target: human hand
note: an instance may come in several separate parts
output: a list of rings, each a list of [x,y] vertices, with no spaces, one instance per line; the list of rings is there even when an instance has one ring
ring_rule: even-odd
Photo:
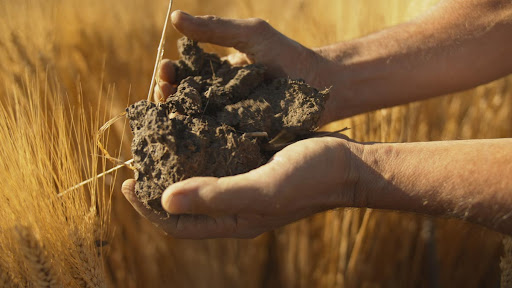
[[[166,189],[162,197],[162,207],[172,215],[165,219],[143,205],[134,194],[135,180],[127,180],[123,185],[123,193],[138,212],[170,235],[180,238],[250,238],[321,211],[341,206],[353,206],[355,202],[355,176],[351,174],[353,164],[350,147],[355,144],[336,137],[322,137],[303,140],[286,147],[275,155],[270,162],[245,174],[220,178],[208,177],[194,177],[172,185]]]
[[[243,65],[253,63],[264,64],[267,68],[267,73],[272,77],[289,77],[295,79],[304,79],[307,83],[320,89],[330,87],[331,83],[322,83],[320,73],[325,70],[319,67],[329,62],[319,54],[312,50],[305,47],[282,34],[276,30],[266,22],[256,18],[240,20],[220,18],[213,16],[193,16],[178,10],[173,13],[171,17],[172,23],[176,29],[188,37],[199,42],[204,42],[226,47],[233,47],[240,52],[225,57],[232,65]],[[159,81],[154,94],[155,101],[161,101],[176,91],[175,84],[175,68],[171,60],[166,59],[160,63],[159,72]]]

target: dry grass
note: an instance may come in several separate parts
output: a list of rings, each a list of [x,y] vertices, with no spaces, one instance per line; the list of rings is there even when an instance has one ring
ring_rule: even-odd
[[[72,194],[58,198],[58,193],[77,183],[83,178],[96,174],[104,165],[104,160],[91,156],[96,150],[93,141],[94,137],[90,125],[94,126],[101,117],[97,114],[88,118],[96,119],[96,123],[85,119],[86,112],[83,108],[73,109],[66,100],[58,91],[60,86],[55,82],[41,82],[28,71],[26,77],[17,84],[11,84],[2,97],[0,104],[0,165],[3,172],[0,182],[0,245],[1,249],[0,260],[4,287],[104,287],[106,279],[102,257],[104,250],[96,244],[108,239],[107,226],[110,212],[109,197],[103,183],[96,181]],[[72,116],[74,110],[79,116]],[[90,282],[95,285],[84,285]]]
[[[477,226],[453,220],[431,219],[416,215],[368,210],[342,209],[320,214],[252,240],[219,240],[193,241],[170,239],[136,214],[119,192],[120,181],[110,181],[114,190],[112,211],[90,211],[91,207],[108,207],[108,205],[91,205],[91,199],[106,199],[83,191],[56,200],[55,191],[78,182],[104,166],[85,162],[96,150],[88,144],[103,115],[117,115],[130,103],[145,98],[151,79],[152,66],[168,1],[119,0],[101,1],[19,0],[0,2],[0,93],[2,106],[0,126],[0,166],[8,174],[0,179],[0,219],[2,234],[0,238],[1,254],[0,281],[22,281],[27,269],[21,258],[13,227],[28,227],[45,250],[52,266],[62,277],[80,287],[96,287],[104,285],[91,279],[103,271],[93,245],[100,223],[85,220],[92,215],[100,215],[101,224],[109,214],[115,231],[105,263],[106,276],[111,287],[160,287],[172,285],[179,287],[433,287],[438,284],[447,287],[495,287],[499,280],[499,261],[502,250],[500,235]],[[349,135],[358,141],[395,141],[399,142],[456,139],[512,137],[512,80],[508,77],[466,92],[358,116],[332,124],[331,128],[350,126]],[[289,1],[277,4],[273,1],[176,0],[173,7],[195,13],[237,17],[262,17],[286,34],[309,46],[318,46],[359,36],[409,19],[427,9],[436,1],[402,0]],[[111,132],[108,150],[130,160],[128,132],[122,123],[117,123]],[[179,35],[170,30],[165,49],[167,57],[176,57],[175,41]],[[207,49],[226,54],[226,49],[206,45]],[[131,178],[131,171],[125,169],[119,177]],[[102,183],[95,183],[90,191],[101,191]],[[75,116],[75,130],[70,130],[70,116]],[[94,113],[83,113],[89,106]],[[79,236],[74,241],[69,234]]]

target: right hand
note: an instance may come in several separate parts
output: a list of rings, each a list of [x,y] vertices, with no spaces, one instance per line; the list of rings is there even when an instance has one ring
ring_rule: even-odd
[[[135,180],[131,179],[124,182],[122,190],[126,198],[141,215],[173,237],[198,239],[211,238],[251,238],[318,212],[338,207],[356,207],[366,205],[366,194],[357,193],[359,164],[358,158],[361,153],[362,146],[339,137],[329,137],[311,138],[291,144],[275,154],[271,161],[262,166],[243,174],[219,178],[211,177],[194,177],[174,184],[167,188],[162,196],[162,207],[171,214],[166,219],[145,206],[135,195]]]
[[[319,74],[323,70],[320,66],[328,61],[320,55],[312,50],[305,47],[277,31],[265,21],[257,18],[245,19],[227,19],[214,16],[192,16],[179,10],[172,13],[171,20],[174,27],[186,36],[199,42],[204,42],[226,47],[232,47],[240,52],[225,57],[232,65],[242,65],[254,63],[258,63],[266,66],[270,77],[289,77],[293,79],[303,79],[312,86],[321,89],[328,87],[330,83],[321,83],[321,78]],[[175,92],[175,86],[180,83],[175,83],[175,68],[171,60],[165,59],[160,63],[159,74],[159,82],[154,94],[155,101],[161,101]]]

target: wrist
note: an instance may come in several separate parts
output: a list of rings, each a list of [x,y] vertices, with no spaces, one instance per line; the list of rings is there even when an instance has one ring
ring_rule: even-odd
[[[363,181],[365,181],[367,177],[367,169],[365,169],[364,161],[366,146],[362,143],[347,141],[347,150],[346,154],[347,162],[347,174],[345,182],[340,193],[346,194],[348,198],[343,205],[346,207],[353,207],[362,208],[367,207],[368,204],[366,191],[362,187]]]
[[[361,158],[364,153],[364,148],[363,144],[339,138],[332,138],[336,153],[335,154],[336,169],[331,169],[328,177],[331,189],[329,190],[327,205],[329,209],[341,207],[365,207],[359,190],[360,179],[362,171]]]
[[[339,200],[337,207],[375,208],[378,208],[375,201],[379,196],[374,193],[379,193],[381,197],[387,188],[387,174],[386,167],[393,165],[392,155],[394,154],[394,146],[385,144],[367,144],[350,141],[346,141],[345,155],[346,169],[345,177],[342,184],[338,186],[337,192],[339,196]]]
[[[329,75],[333,73],[331,64],[329,60],[325,58],[314,49],[311,49],[296,43],[299,47],[295,49],[294,53],[290,53],[288,63],[290,67],[298,67],[291,70],[290,77],[303,79],[305,82],[319,90],[329,89],[332,85],[332,81],[329,79]],[[296,72],[296,76],[292,74]]]
[[[317,57],[317,61],[314,78],[315,87],[323,89],[330,88],[330,95],[325,106],[325,109],[320,121],[322,125],[327,124],[330,122],[355,115],[352,108],[353,104],[351,104],[356,98],[353,94],[353,79],[354,69],[345,62],[346,54],[351,54],[349,44],[344,42],[338,44],[316,48],[313,50]]]
[[[354,192],[355,206],[362,207],[380,209],[397,209],[401,207],[409,207],[411,199],[396,187],[403,187],[403,171],[407,164],[404,162],[402,157],[404,144],[394,143],[375,143],[373,144],[359,144],[361,147],[355,158],[354,165],[357,176],[357,181],[356,188]]]

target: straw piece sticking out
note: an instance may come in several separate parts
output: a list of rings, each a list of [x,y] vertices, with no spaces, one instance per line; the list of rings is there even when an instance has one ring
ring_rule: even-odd
[[[166,37],[166,33],[168,24],[168,21],[170,18],[172,6],[172,0],[170,0],[166,18],[164,25],[160,42],[158,49],[157,54],[156,62],[154,68],[151,82],[148,94],[148,96],[147,100],[150,101],[155,85],[158,66],[162,59],[164,52],[164,46]]]
[[[131,168],[131,164],[133,163],[134,159],[131,159],[127,161],[108,170],[82,182],[58,194],[58,197],[61,197],[70,192],[88,184],[94,181],[95,180],[105,176],[115,171],[120,169],[125,166]]]
[[[123,118],[126,114],[126,112],[123,112],[106,122],[98,131],[96,137],[97,144],[99,148],[107,159],[111,161],[115,164],[119,164],[119,160],[111,156],[104,146],[101,142],[100,139],[104,134],[107,129],[117,121]]]

